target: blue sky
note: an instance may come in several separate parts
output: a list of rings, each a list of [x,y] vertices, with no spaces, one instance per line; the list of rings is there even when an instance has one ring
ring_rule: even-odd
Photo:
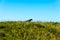
[[[60,0],[0,0],[0,21],[8,21],[15,20],[13,21],[18,20],[26,20],[31,18],[35,21],[56,21],[60,22]]]

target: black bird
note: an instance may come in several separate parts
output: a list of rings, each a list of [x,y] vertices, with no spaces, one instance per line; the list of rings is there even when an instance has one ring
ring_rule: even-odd
[[[30,19],[25,22],[31,22],[33,20],[31,19]]]
[[[0,26],[0,29],[5,28],[5,26]]]
[[[0,36],[5,37],[5,34],[4,33],[0,33]]]

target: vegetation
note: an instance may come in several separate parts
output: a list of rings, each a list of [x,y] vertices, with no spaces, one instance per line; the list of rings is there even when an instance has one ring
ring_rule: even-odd
[[[9,22],[0,22],[0,40],[60,40],[60,23],[56,22],[15,22],[11,21]]]

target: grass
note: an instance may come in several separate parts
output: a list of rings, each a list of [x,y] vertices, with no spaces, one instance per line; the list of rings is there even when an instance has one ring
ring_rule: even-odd
[[[6,22],[0,22],[0,40],[60,40],[60,23],[58,22],[21,22],[15,21],[17,22],[9,21],[11,22],[8,21]],[[2,35],[5,34],[4,36]]]

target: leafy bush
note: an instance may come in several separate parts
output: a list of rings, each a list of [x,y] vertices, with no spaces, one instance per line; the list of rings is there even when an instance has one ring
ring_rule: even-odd
[[[0,40],[60,40],[60,23],[56,22],[23,22],[19,21],[15,22],[12,21],[8,22],[10,21],[6,22],[0,22]],[[3,35],[4,33],[4,37]]]

